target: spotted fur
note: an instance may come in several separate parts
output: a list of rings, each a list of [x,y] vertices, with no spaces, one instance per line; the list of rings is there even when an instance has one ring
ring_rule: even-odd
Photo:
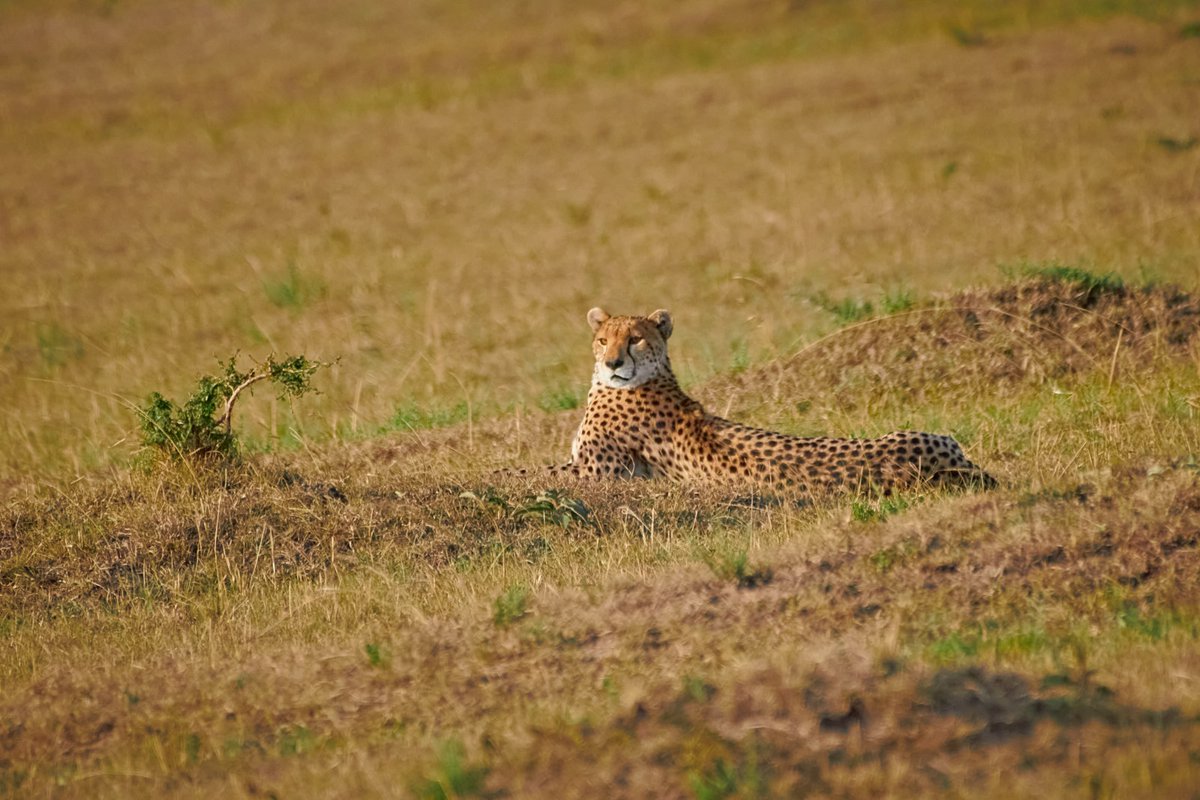
[[[679,388],[666,350],[673,323],[666,309],[645,316],[611,316],[598,307],[587,313],[593,332],[594,373],[584,416],[573,441],[571,462],[550,470],[582,478],[663,477],[679,482],[704,482],[808,494],[841,489],[883,491],[924,483],[994,486],[996,481],[967,459],[953,437],[920,432],[894,432],[873,440],[793,436],[746,426],[712,415]]]

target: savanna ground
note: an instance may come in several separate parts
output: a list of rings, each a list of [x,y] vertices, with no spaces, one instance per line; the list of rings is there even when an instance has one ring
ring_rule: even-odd
[[[1200,774],[1200,5],[1182,2],[981,2],[369,3],[43,0],[0,5],[0,796],[113,797],[823,797],[896,796],[1197,797]],[[580,486],[491,476],[491,469],[563,459],[590,373],[585,310],[598,303],[615,312],[673,310],[672,358],[684,384],[714,412],[800,434],[873,435],[904,427],[950,432],[1004,484],[997,492],[830,498],[811,503],[650,483]],[[264,388],[238,406],[242,460],[217,467],[139,458],[137,405],[154,389],[176,397],[237,351],[244,361],[292,352],[334,363],[315,377],[321,393],[285,403]]]

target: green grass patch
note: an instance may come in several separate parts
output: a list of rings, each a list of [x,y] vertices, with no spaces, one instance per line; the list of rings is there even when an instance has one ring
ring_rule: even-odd
[[[323,281],[306,272],[301,271],[294,262],[289,262],[286,271],[280,276],[264,281],[263,290],[269,302],[276,307],[295,312],[301,310],[325,295],[326,287]]]
[[[833,316],[839,325],[847,325],[877,316],[888,316],[909,310],[916,305],[916,296],[912,290],[902,287],[886,290],[875,300],[853,297],[834,298],[824,292],[818,292],[808,298],[820,308]]]
[[[812,300],[818,307],[832,315],[839,325],[845,325],[865,319],[874,315],[875,307],[871,301],[852,297],[834,299],[822,292],[812,296]]]
[[[35,333],[37,349],[43,365],[48,368],[59,368],[82,358],[85,352],[83,341],[57,322],[48,322],[36,324]]]
[[[1096,273],[1081,267],[1052,262],[1050,263],[1025,263],[1013,268],[1001,267],[1006,274],[1044,279],[1079,286],[1090,294],[1101,292],[1119,292],[1125,288],[1125,281],[1114,272]]]
[[[382,428],[381,432],[400,431],[411,431],[447,427],[465,421],[468,417],[470,408],[466,402],[461,402],[452,406],[427,406],[409,402],[398,405],[387,425]]]
[[[459,739],[451,739],[442,743],[437,750],[436,760],[430,771],[429,775],[415,782],[411,788],[415,796],[423,800],[448,800],[477,797],[486,798],[500,796],[485,790],[485,784],[490,770],[486,765],[472,763],[467,757],[465,748]]]
[[[580,408],[587,393],[576,386],[559,386],[542,393],[537,402],[538,407],[543,411],[552,412],[572,410]]]
[[[1051,637],[1042,627],[1017,624],[1011,626],[995,619],[960,631],[952,632],[929,643],[925,648],[924,653],[926,659],[937,665],[948,665],[972,662],[984,656],[998,663],[1065,648],[1067,644],[1067,639]]]
[[[731,581],[742,589],[753,589],[770,583],[773,578],[773,571],[767,567],[751,564],[747,551],[743,549],[723,549],[705,555],[705,561],[715,576],[724,581]]]
[[[1192,149],[1200,143],[1200,139],[1195,136],[1179,137],[1161,135],[1154,138],[1154,143],[1163,150],[1169,153],[1183,153]]]
[[[886,497],[870,498],[853,498],[850,502],[851,517],[858,522],[883,522],[893,515],[901,513],[920,502],[916,497],[903,494],[894,494]]]
[[[509,627],[524,618],[528,613],[529,590],[524,584],[513,584],[505,589],[503,593],[496,598],[493,604],[493,622],[498,627]]]

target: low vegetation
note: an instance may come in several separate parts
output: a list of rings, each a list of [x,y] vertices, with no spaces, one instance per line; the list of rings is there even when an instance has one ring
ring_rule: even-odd
[[[616,11],[589,0],[549,14],[542,4],[39,2],[0,5],[0,86],[0,110],[17,123],[0,129],[0,401],[0,797],[1061,797],[1191,797],[1200,779],[1200,230],[1194,225],[1196,3],[658,3]],[[599,303],[615,310],[673,309],[672,355],[685,387],[713,412],[802,435],[876,435],[904,427],[951,433],[1001,484],[998,490],[800,498],[640,481],[599,485],[496,472],[565,459],[590,371],[584,310]],[[196,384],[212,357],[238,351],[306,356],[230,361]]]
[[[241,393],[264,380],[276,385],[282,398],[297,397],[314,390],[311,381],[314,372],[323,365],[299,355],[278,360],[271,354],[262,363],[253,365],[248,371],[238,370],[236,356],[225,363],[219,377],[208,375],[202,377],[192,395],[180,405],[154,391],[139,410],[143,446],[156,452],[179,460],[193,461],[211,457],[229,458],[236,454],[237,440],[232,427],[235,405]]]

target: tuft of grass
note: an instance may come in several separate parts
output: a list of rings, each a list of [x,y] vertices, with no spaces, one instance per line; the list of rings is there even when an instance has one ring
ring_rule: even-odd
[[[904,288],[896,288],[886,292],[880,302],[881,311],[886,315],[901,313],[912,309],[916,304],[916,298],[912,290]]]
[[[85,352],[82,341],[56,322],[37,324],[35,331],[38,352],[42,362],[46,367],[57,368],[82,358]]]
[[[842,325],[853,323],[872,316],[875,312],[874,304],[870,301],[853,298],[831,299],[826,293],[822,292],[812,296],[812,301],[820,308],[833,315],[837,322]]]
[[[276,734],[276,745],[279,755],[284,757],[295,756],[303,756],[318,749],[323,743],[306,725],[292,725],[282,727]]]
[[[413,793],[422,800],[449,800],[475,797],[486,798],[498,796],[485,790],[486,781],[490,770],[486,765],[472,764],[467,758],[465,748],[460,740],[450,738],[438,747],[436,762],[429,776],[416,782],[412,787]]]
[[[772,581],[774,574],[772,568],[752,565],[745,549],[721,550],[707,555],[705,561],[716,577],[722,580],[732,582],[740,589],[752,589],[767,585]]]
[[[528,588],[521,584],[512,584],[505,589],[503,593],[496,598],[493,604],[493,623],[498,627],[508,627],[524,618],[528,613],[528,602],[530,594]]]
[[[718,759],[704,771],[689,771],[688,776],[688,784],[696,800],[722,800],[733,796],[738,792],[742,782],[738,769],[723,759]]]
[[[985,46],[989,41],[980,29],[974,27],[958,25],[949,25],[946,30],[952,38],[961,46],[971,48]]]
[[[1026,264],[1021,266],[1020,272],[1029,277],[1039,278],[1077,286],[1085,290],[1091,295],[1098,293],[1119,292],[1125,290],[1125,282],[1120,276],[1113,272],[1098,274],[1083,268],[1055,263],[1047,264]]]
[[[732,340],[730,346],[731,354],[729,371],[735,374],[743,372],[750,366],[751,361],[749,353],[749,345],[745,338],[737,337]]]
[[[1200,139],[1195,136],[1189,136],[1185,138],[1178,138],[1164,135],[1160,135],[1154,139],[1155,144],[1164,150],[1170,153],[1182,153],[1190,150],[1200,144]]]
[[[583,395],[578,387],[560,386],[546,391],[539,397],[537,405],[542,411],[553,412],[571,410],[581,407],[583,400]]]
[[[413,402],[405,402],[396,407],[387,425],[382,428],[380,432],[396,431],[400,432],[449,427],[468,419],[470,408],[466,402],[461,402],[449,407],[419,405]]]
[[[264,281],[263,290],[269,302],[276,307],[295,312],[302,309],[323,296],[327,290],[323,282],[301,271],[295,262],[289,262],[283,276]]]
[[[914,498],[903,494],[894,494],[889,496],[872,499],[868,498],[855,498],[850,503],[850,510],[852,518],[859,522],[882,522],[894,515],[902,512],[913,506],[915,502]]]
[[[877,314],[890,315],[906,311],[916,306],[916,297],[911,289],[904,287],[898,287],[888,290],[876,301],[852,297],[834,299],[822,291],[810,296],[810,300],[821,309],[833,315],[839,325],[847,325],[873,317]]]
[[[369,665],[376,668],[386,667],[390,665],[391,661],[391,655],[386,648],[377,643],[369,642],[364,645],[364,650],[367,656]]]
[[[905,539],[874,552],[867,557],[867,562],[877,571],[881,573],[887,573],[897,566],[911,559],[920,553],[921,549],[917,543],[910,539]]]

